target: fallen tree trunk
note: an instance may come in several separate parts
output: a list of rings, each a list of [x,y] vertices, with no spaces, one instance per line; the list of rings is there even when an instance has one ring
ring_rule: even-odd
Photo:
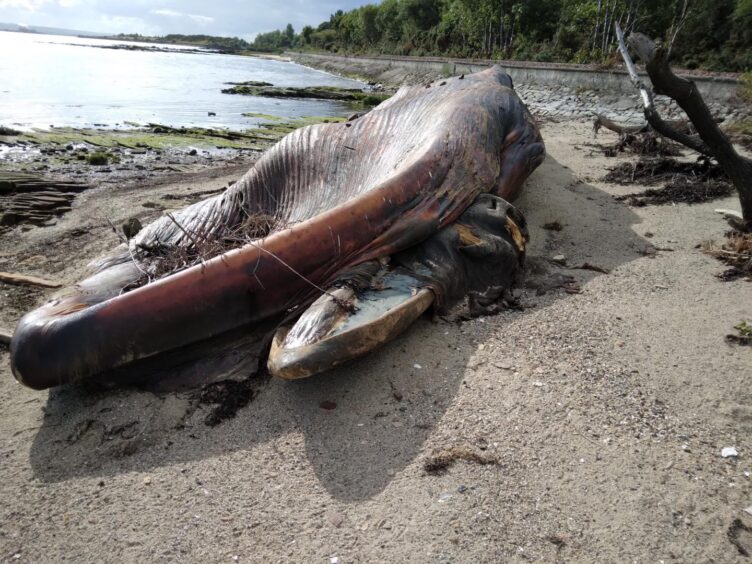
[[[651,129],[650,123],[646,123],[635,125],[624,124],[615,122],[601,114],[596,113],[593,124],[593,128],[596,134],[602,127],[620,135],[634,135],[649,132]],[[691,123],[684,120],[673,120],[665,123],[674,129],[682,133],[689,135],[694,132]]]
[[[683,109],[697,131],[698,135],[690,135],[677,130],[662,119],[655,108],[652,94],[640,80],[628,51],[622,31],[617,22],[616,31],[620,50],[633,83],[640,91],[643,102],[645,116],[648,122],[657,132],[698,152],[716,159],[731,180],[738,193],[741,206],[742,220],[737,227],[747,231],[752,230],[752,160],[738,154],[730,141],[718,126],[693,81],[676,76],[669,66],[667,52],[662,45],[639,33],[630,34],[628,42],[646,64],[646,70],[656,93],[669,96]]]

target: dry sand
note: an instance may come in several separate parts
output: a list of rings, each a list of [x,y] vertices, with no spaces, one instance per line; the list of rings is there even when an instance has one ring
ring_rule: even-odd
[[[254,400],[234,418],[212,428],[203,423],[209,409],[188,393],[158,395],[141,391],[90,392],[77,387],[38,393],[17,385],[10,374],[7,349],[0,350],[0,560],[45,561],[335,562],[478,562],[523,561],[654,562],[747,561],[740,552],[752,552],[752,486],[752,348],[725,344],[724,338],[741,319],[752,320],[752,283],[716,279],[724,267],[695,247],[704,240],[721,238],[727,226],[712,209],[739,207],[734,198],[700,205],[631,208],[611,197],[636,189],[603,184],[600,179],[613,161],[591,151],[592,134],[585,122],[565,122],[542,127],[549,154],[518,203],[531,225],[531,253],[539,281],[558,273],[576,277],[583,293],[523,291],[524,309],[462,323],[419,321],[406,335],[374,354],[328,374],[295,383],[258,378]],[[103,217],[121,221],[141,208],[143,220],[156,215],[141,203],[159,201],[162,195],[216,188],[239,175],[235,171],[187,177],[164,185],[91,191],[55,226],[0,236],[0,268],[73,282],[87,261],[116,242]],[[44,299],[48,292],[0,285],[0,326],[12,326],[24,311]],[[440,476],[425,473],[428,457],[447,449],[479,455],[498,464],[458,461]],[[588,262],[610,273],[555,267],[545,259],[562,253],[571,267]],[[720,449],[733,445],[740,455],[723,459]],[[541,226],[556,219],[564,230],[548,231]]]

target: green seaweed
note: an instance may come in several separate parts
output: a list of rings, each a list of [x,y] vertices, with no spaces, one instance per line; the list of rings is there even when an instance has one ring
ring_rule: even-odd
[[[252,112],[246,112],[242,114],[245,117],[264,119],[270,121],[281,121],[284,117],[267,114]]]

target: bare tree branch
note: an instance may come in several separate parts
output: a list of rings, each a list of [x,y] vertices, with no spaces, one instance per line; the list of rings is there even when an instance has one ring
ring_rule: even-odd
[[[617,23],[616,32],[619,43],[619,49],[625,61],[633,84],[640,89],[646,118],[650,124],[656,131],[693,149],[716,159],[731,180],[738,192],[746,229],[752,230],[752,160],[738,154],[727,136],[721,131],[693,81],[675,75],[669,65],[667,51],[661,44],[657,44],[645,35],[638,33],[632,33],[627,41],[645,63],[647,72],[656,93],[668,96],[677,102],[687,115],[698,133],[698,136],[684,135],[673,129],[660,118],[654,106],[652,94],[641,81],[628,52],[622,32]]]
[[[626,46],[623,33],[618,23],[615,26],[619,50],[624,60],[632,83],[640,92],[643,103],[644,114],[649,124],[660,134],[707,156],[714,156],[711,150],[699,137],[685,134],[672,128],[668,123],[663,120],[655,107],[652,92],[645,86],[638,73]],[[638,54],[642,55],[638,49]]]

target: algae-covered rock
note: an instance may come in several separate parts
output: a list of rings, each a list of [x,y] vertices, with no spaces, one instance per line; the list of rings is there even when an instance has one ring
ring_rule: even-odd
[[[306,87],[287,87],[263,86],[247,83],[240,83],[228,88],[222,89],[223,93],[230,94],[277,98],[294,98],[334,100],[355,102],[367,105],[376,105],[389,98],[389,94],[369,92],[359,89],[343,88],[328,86]]]

